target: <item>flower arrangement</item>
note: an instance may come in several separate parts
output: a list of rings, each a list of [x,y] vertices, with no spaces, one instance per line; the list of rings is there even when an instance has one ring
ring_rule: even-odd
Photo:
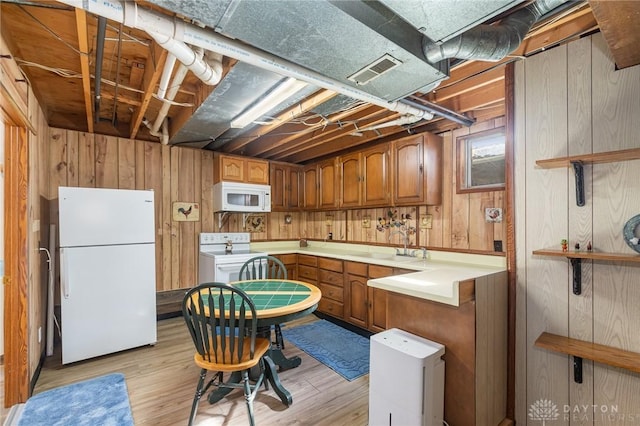
[[[390,228],[399,228],[399,230],[406,232],[407,235],[412,235],[416,233],[416,227],[406,223],[412,219],[411,215],[408,213],[401,214],[399,219],[398,216],[398,210],[396,209],[394,210],[388,209],[386,217],[379,217],[376,227],[377,231],[383,232]]]

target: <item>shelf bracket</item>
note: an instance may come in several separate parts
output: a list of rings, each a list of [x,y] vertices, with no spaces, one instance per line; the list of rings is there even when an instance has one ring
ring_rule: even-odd
[[[218,215],[218,230],[222,230],[221,229],[228,220],[230,216],[230,212],[219,212]]]
[[[573,167],[575,174],[576,199],[577,206],[585,206],[584,178],[583,167],[582,161],[572,161],[571,163]]]
[[[573,364],[574,382],[579,384],[583,383],[583,359],[582,357],[574,356],[573,359]]]
[[[573,292],[576,296],[581,294],[581,284],[582,279],[581,272],[581,267],[582,259],[578,258],[569,258],[573,269]]]

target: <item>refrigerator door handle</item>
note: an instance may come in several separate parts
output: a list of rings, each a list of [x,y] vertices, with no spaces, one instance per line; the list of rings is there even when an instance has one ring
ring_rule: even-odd
[[[60,247],[60,266],[61,270],[60,271],[63,297],[68,300],[70,291],[69,286],[69,281],[67,275],[68,268],[67,261],[67,256],[65,256],[65,249]]]

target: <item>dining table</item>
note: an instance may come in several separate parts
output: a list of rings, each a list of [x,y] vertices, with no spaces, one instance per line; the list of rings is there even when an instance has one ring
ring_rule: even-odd
[[[271,327],[276,324],[283,324],[303,317],[312,313],[316,309],[321,297],[321,292],[319,288],[310,283],[288,279],[252,279],[232,282],[228,284],[242,290],[250,297],[255,306],[258,320],[258,336],[271,338]],[[281,371],[297,367],[301,364],[301,359],[296,356],[287,359],[281,348],[272,344],[268,353],[270,358],[265,358],[265,376],[284,404],[288,406],[292,403],[292,397],[289,391],[285,389],[279,379],[278,372],[278,366]],[[220,388],[211,392],[208,399],[210,403],[217,402],[232,390]],[[240,380],[240,373],[232,373],[230,380]]]

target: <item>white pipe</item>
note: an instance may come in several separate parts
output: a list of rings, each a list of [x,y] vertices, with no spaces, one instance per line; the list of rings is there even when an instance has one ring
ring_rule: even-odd
[[[396,119],[375,125],[370,126],[358,129],[357,132],[369,131],[393,126],[399,126],[407,124],[412,124],[422,119],[413,115],[406,115]]]
[[[86,2],[82,0],[61,0],[59,1],[77,8],[82,8],[92,13],[104,16],[130,27],[135,28],[151,33],[162,34],[166,37],[171,37],[191,45],[200,47],[288,77],[292,77],[322,88],[334,91],[364,102],[370,103],[395,112],[412,115],[426,119],[431,119],[433,114],[422,109],[405,104],[399,101],[387,101],[306,68],[279,58],[247,45],[220,35],[212,31],[178,21],[156,12],[138,8],[135,2],[125,2],[124,8],[120,1],[114,0],[100,0],[101,6],[97,7],[95,2]]]
[[[171,53],[200,79],[206,84],[211,85],[215,85],[220,81],[222,74],[222,64],[218,61],[213,67],[207,63],[188,46],[183,42],[175,39],[165,34],[147,29],[147,33],[161,46]]]
[[[157,94],[159,98],[164,99],[166,94],[166,92],[176,61],[176,57],[171,53],[169,53],[165,62],[165,65],[161,77]]]
[[[166,100],[163,104],[153,125],[150,129],[150,133],[154,136],[159,137],[163,136],[158,132],[170,109],[171,103],[177,94],[182,83],[188,72],[187,66],[181,63],[180,64],[177,69],[174,77],[171,83],[171,85],[167,93]]]

